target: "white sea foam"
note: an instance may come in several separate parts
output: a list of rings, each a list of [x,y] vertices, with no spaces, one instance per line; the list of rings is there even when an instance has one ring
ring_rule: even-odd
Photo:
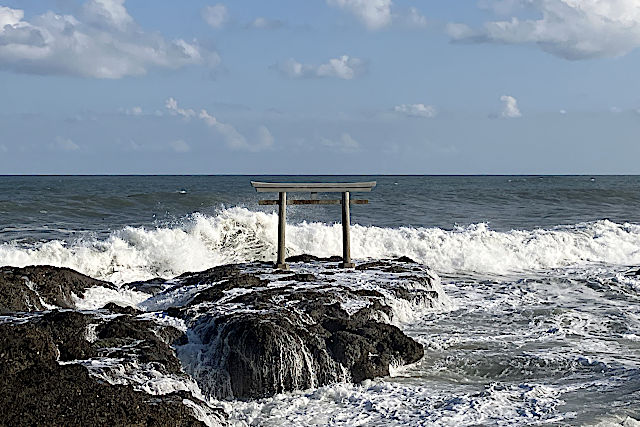
[[[231,207],[213,216],[194,214],[177,226],[151,229],[128,227],[114,232],[105,240],[86,238],[70,243],[54,240],[27,248],[10,242],[0,246],[0,265],[22,266],[40,264],[69,267],[94,277],[121,283],[160,276],[169,277],[226,263],[274,259],[276,245],[277,215]],[[351,254],[355,259],[384,258],[406,255],[441,272],[473,272],[502,274],[519,271],[555,268],[588,263],[605,263],[621,265],[640,265],[640,225],[615,223],[604,220],[577,225],[529,231],[515,230],[506,232],[492,231],[486,223],[450,230],[435,228],[385,228],[354,225],[351,232]],[[287,231],[287,251],[289,255],[308,253],[320,256],[337,255],[343,250],[340,224],[301,223],[289,225]]]
[[[558,398],[560,390],[538,384],[502,385],[490,385],[480,392],[476,389],[453,396],[447,392],[433,389],[434,384],[418,385],[366,380],[360,385],[336,384],[309,391],[277,395],[272,398],[249,402],[234,402],[225,409],[231,413],[230,424],[236,426],[261,425],[265,426],[296,425],[318,426],[322,425],[377,426],[435,425],[444,426],[477,425],[489,424],[496,425],[506,424],[517,425],[538,424],[542,422],[558,422],[571,417],[564,414],[554,414],[554,409],[563,402]]]
[[[71,243],[55,240],[28,247],[7,243],[0,246],[0,265],[22,266],[40,264],[70,267],[94,277],[121,283],[160,276],[169,277],[188,271],[196,271],[226,263],[275,259],[277,215],[230,207],[213,216],[193,214],[179,225],[152,229],[128,227],[114,232],[104,240],[85,238]],[[470,272],[501,274],[521,271],[557,268],[588,263],[605,263],[619,265],[640,265],[640,224],[617,224],[607,220],[533,231],[515,230],[506,232],[492,231],[486,223],[450,230],[435,228],[387,228],[353,225],[351,235],[351,250],[354,259],[385,258],[406,255],[440,272]],[[308,223],[290,224],[287,230],[287,251],[289,255],[308,253],[320,256],[341,254],[341,229],[339,224]]]
[[[109,303],[115,303],[122,306],[129,306],[136,307],[142,302],[148,299],[150,295],[145,293],[127,289],[112,289],[99,286],[86,289],[82,298],[80,298],[74,295],[74,304],[77,309],[82,310],[95,310],[103,307]]]

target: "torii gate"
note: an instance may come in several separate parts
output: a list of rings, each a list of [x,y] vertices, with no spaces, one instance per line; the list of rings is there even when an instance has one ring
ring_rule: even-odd
[[[370,192],[376,185],[376,181],[347,183],[279,183],[251,181],[251,185],[259,192],[279,192],[279,200],[260,200],[259,205],[279,205],[278,242],[278,253],[275,268],[280,269],[288,269],[285,259],[285,238],[286,216],[286,205],[319,205],[342,204],[343,257],[343,261],[339,266],[343,268],[354,268],[350,255],[350,204],[368,204],[368,200],[350,200],[350,192]],[[287,192],[307,192],[311,193],[312,200],[287,200]],[[317,199],[315,198],[319,192],[342,192],[342,200]]]

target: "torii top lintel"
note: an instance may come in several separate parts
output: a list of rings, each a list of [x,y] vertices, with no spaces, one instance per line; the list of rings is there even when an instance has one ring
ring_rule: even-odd
[[[364,182],[338,183],[283,183],[263,182],[251,181],[251,185],[255,188],[257,192],[309,192],[313,193],[322,192],[370,192],[376,185],[376,181]]]

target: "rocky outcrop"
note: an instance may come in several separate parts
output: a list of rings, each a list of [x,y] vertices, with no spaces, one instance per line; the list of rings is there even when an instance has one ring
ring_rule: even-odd
[[[240,398],[260,398],[283,392],[316,387],[340,381],[359,381],[389,375],[389,366],[416,362],[424,355],[422,346],[407,336],[397,327],[387,323],[393,316],[392,302],[400,298],[410,305],[427,306],[439,296],[432,288],[432,279],[423,268],[404,260],[370,263],[365,266],[372,281],[367,290],[358,283],[358,273],[335,269],[328,261],[318,262],[315,257],[305,256],[287,260],[302,263],[296,273],[275,271],[248,265],[241,270],[231,266],[216,267],[201,273],[192,273],[176,278],[174,282],[185,280],[184,287],[177,285],[167,292],[183,292],[185,286],[193,286],[193,297],[181,306],[169,308],[168,313],[184,320],[189,326],[189,342],[178,348],[186,369],[196,380],[204,392],[219,399]],[[167,295],[160,294],[155,297],[167,299]]]
[[[70,269],[47,266],[29,266],[24,268],[10,267],[0,267],[0,314],[22,311],[39,311],[51,306],[65,308],[74,308],[73,295],[80,297],[84,295],[85,289],[96,286],[113,287],[110,283],[94,279]]]
[[[154,333],[150,325],[129,317],[118,317],[106,322],[98,316],[69,311],[54,311],[42,314],[25,317],[16,322],[0,324],[0,410],[3,425],[130,425],[187,426],[204,425],[196,418],[194,410],[184,402],[196,402],[206,408],[205,404],[187,392],[181,391],[155,396],[135,389],[130,385],[111,384],[94,376],[80,361],[99,361],[100,357],[115,351],[114,345],[121,345],[120,357],[141,363],[152,361],[168,371],[180,372],[180,365],[169,345]],[[87,329],[92,324],[100,327],[95,341],[87,338]],[[210,415],[224,421],[222,410],[217,413],[210,408]],[[165,337],[171,340],[177,334],[170,330]]]
[[[341,381],[358,381],[388,375],[390,366],[417,362],[423,355],[423,347],[393,324],[397,316],[429,308],[443,297],[435,275],[407,258],[362,263],[354,270],[338,269],[339,257],[322,259],[304,254],[287,259],[293,271],[277,271],[262,262],[219,266],[200,272],[188,272],[169,280],[159,278],[117,286],[84,276],[71,270],[52,267],[0,268],[0,311],[9,315],[0,320],[0,409],[10,424],[163,424],[192,425],[205,418],[224,425],[224,412],[203,402],[201,393],[218,399],[261,398],[288,391],[313,388]],[[75,311],[73,303],[93,286],[144,292],[150,297],[135,308],[110,303],[95,311]],[[23,403],[12,405],[18,395]],[[20,413],[30,414],[21,420]]]

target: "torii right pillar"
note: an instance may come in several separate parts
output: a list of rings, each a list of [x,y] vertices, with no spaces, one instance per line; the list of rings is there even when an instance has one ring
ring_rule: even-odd
[[[342,193],[342,217],[343,251],[343,261],[340,265],[341,268],[353,268],[355,265],[351,262],[350,253],[350,194],[348,191]]]

